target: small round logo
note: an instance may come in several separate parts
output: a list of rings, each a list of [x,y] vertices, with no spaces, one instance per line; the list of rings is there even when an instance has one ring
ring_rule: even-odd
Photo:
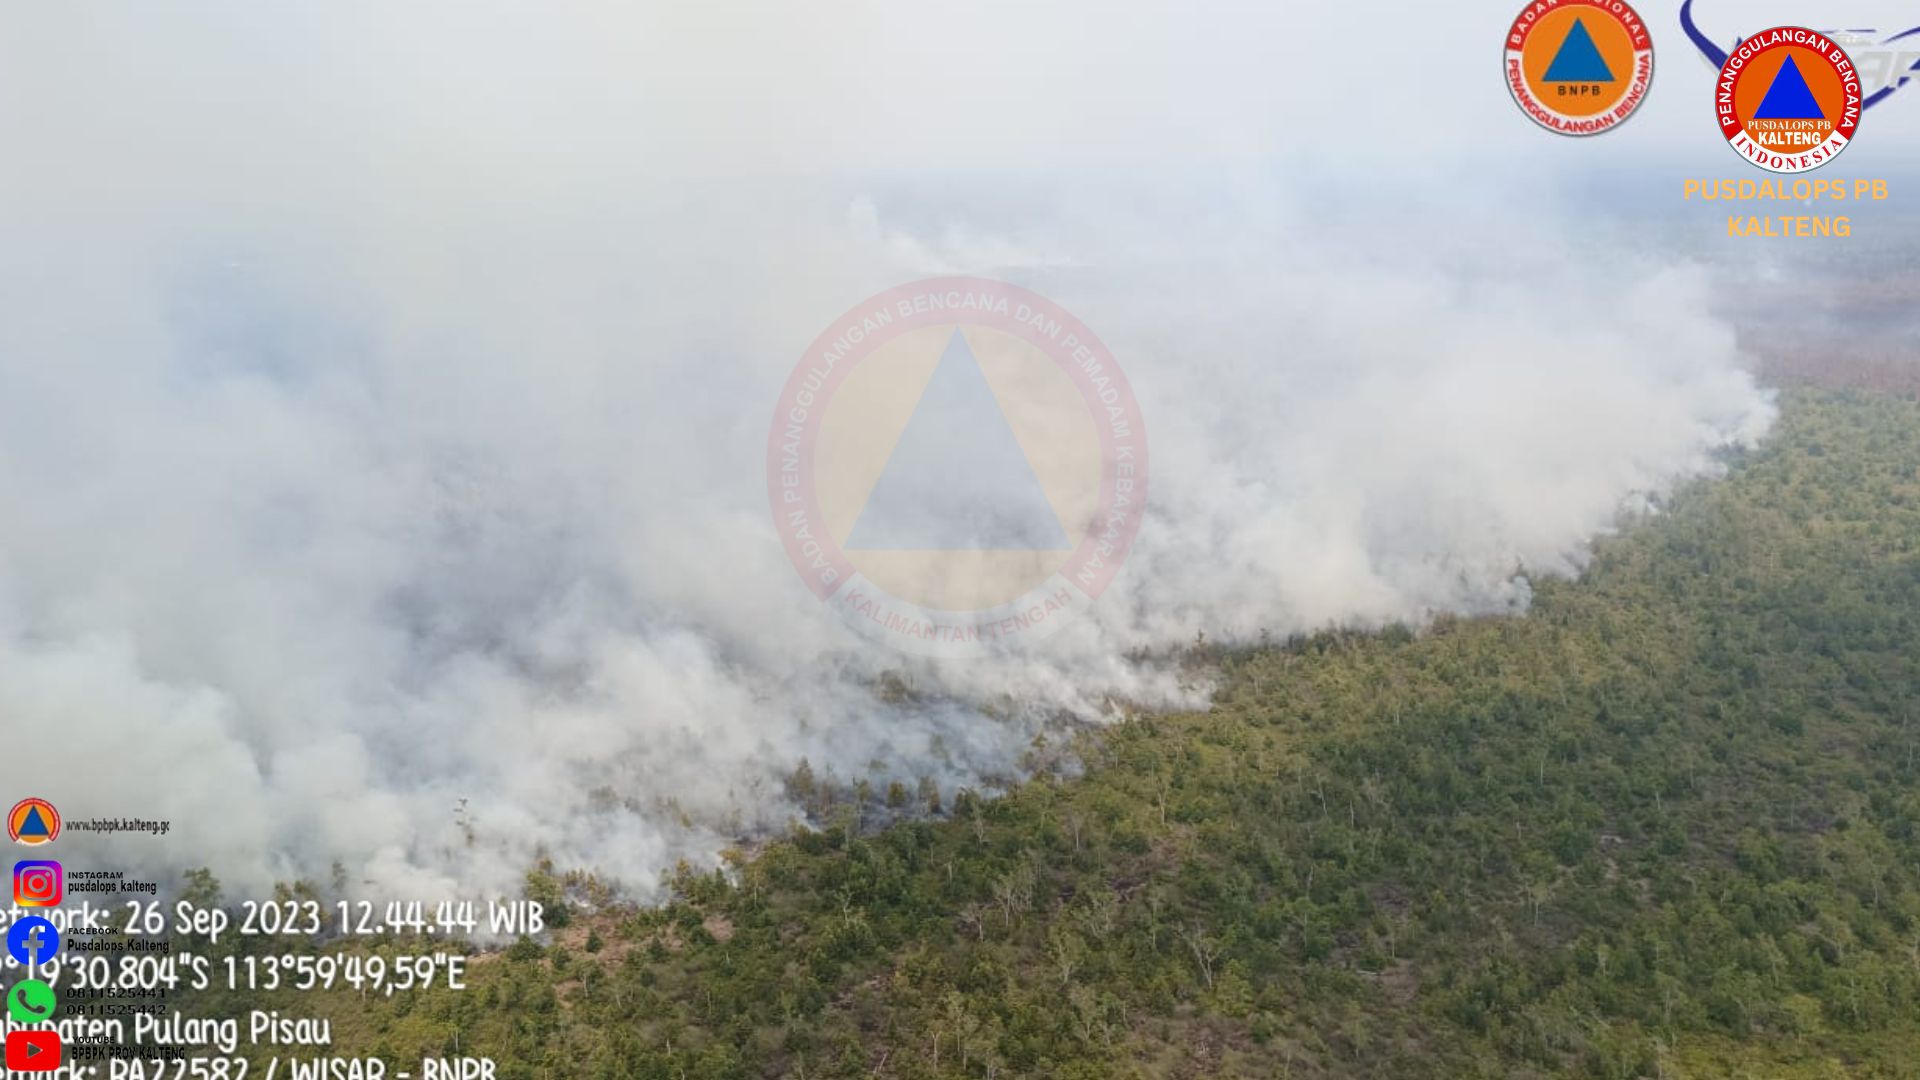
[[[1514,20],[1506,40],[1505,65],[1507,82],[1518,106],[1539,125],[1564,136],[1590,136],[1610,130],[1630,117],[1646,101],[1653,74],[1654,57],[1650,34],[1637,12],[1622,0],[1558,0],[1529,3]]]
[[[57,1010],[57,996],[50,985],[38,979],[28,978],[20,981],[8,992],[7,997],[9,1015],[16,1024],[28,1025],[51,1022]]]
[[[60,833],[61,821],[59,815],[51,803],[39,798],[27,798],[16,803],[9,812],[7,823],[9,837],[16,842],[29,845],[35,845],[52,842]]]
[[[18,963],[31,969],[53,960],[60,947],[61,936],[55,924],[40,916],[22,916],[13,922],[7,932],[7,945],[10,956]]]
[[[933,656],[963,656],[1011,650],[1048,634],[1112,584],[1139,527],[1147,486],[1146,433],[1128,381],[1106,346],[1078,319],[1045,297],[1014,285],[980,278],[948,277],[903,285],[865,300],[829,325],[795,367],[779,400],[768,439],[766,467],[770,505],[788,556],[811,590],[865,637],[906,651]]]
[[[1832,160],[1850,143],[1857,131],[1863,106],[1861,77],[1847,53],[1826,35],[1802,27],[1776,27],[1747,38],[1726,57],[1716,85],[1716,114],[1724,137],[1749,162],[1775,173],[1798,173],[1817,168]]]

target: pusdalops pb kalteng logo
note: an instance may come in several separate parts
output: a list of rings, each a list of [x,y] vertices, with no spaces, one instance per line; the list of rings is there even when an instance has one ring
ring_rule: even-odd
[[[1589,136],[1611,130],[1633,115],[1647,98],[1653,76],[1654,54],[1650,33],[1637,12],[1622,0],[1538,0],[1527,5],[1512,23],[1506,40],[1505,71],[1509,88],[1521,110],[1546,129],[1567,136]]]
[[[1818,168],[1840,154],[1856,135],[1863,107],[1862,78],[1847,53],[1827,35],[1806,28],[1782,26],[1753,35],[1732,51],[1724,62],[1716,85],[1716,112],[1723,136],[1749,162],[1775,173],[1796,173]]]
[[[1113,583],[1140,524],[1147,486],[1146,432],[1128,380],[1105,345],[1075,316],[1033,291],[987,279],[952,277],[910,283],[870,298],[829,324],[795,367],[778,402],[768,440],[766,468],[770,506],[790,561],[814,593],[867,639],[926,656],[961,656],[1008,651],[1048,634]]]

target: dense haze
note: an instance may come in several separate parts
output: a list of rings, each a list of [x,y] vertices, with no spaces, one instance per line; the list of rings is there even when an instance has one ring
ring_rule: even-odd
[[[0,91],[0,191],[0,716],[10,740],[37,739],[58,770],[9,753],[0,789],[49,796],[67,815],[171,818],[172,836],[115,840],[117,861],[156,872],[205,862],[243,890],[341,865],[355,886],[412,897],[509,886],[538,853],[612,874],[644,894],[678,857],[709,861],[731,836],[788,820],[779,777],[802,757],[843,779],[934,776],[949,786],[1009,773],[1037,730],[1062,713],[1106,719],[1112,699],[1193,705],[1205,690],[1123,659],[1142,647],[1523,606],[1526,574],[1574,572],[1589,539],[1767,429],[1772,407],[1706,302],[1713,273],[1567,207],[1552,181],[1598,151],[1536,132],[1503,97],[1490,28],[1434,11],[1435,45],[1472,56],[1434,68],[1431,107],[1461,110],[1449,132],[1403,121],[1398,88],[1359,80],[1317,43],[1337,26],[1217,29],[1248,12],[1060,10],[1039,20],[1012,3],[936,16],[875,3],[832,17],[779,9],[636,14],[621,5],[175,6],[166,11],[4,4]],[[804,345],[839,313],[879,288],[946,271],[1004,277],[1056,298],[1100,333],[1135,382],[1153,445],[1153,505],[1126,572],[1086,618],[1024,657],[940,667],[875,650],[842,630],[792,573],[766,513],[761,457],[774,398]],[[901,670],[938,705],[884,705],[869,680]],[[1674,123],[1606,137],[1619,155],[1653,154]],[[1512,161],[1485,170],[1457,145],[1466,129]],[[1330,115],[1315,78],[1353,96]]]

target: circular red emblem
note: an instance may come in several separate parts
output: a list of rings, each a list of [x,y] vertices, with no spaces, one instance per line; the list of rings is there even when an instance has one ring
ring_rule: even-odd
[[[1746,39],[1726,59],[1716,85],[1716,114],[1723,136],[1749,162],[1775,173],[1799,173],[1828,163],[1848,145],[1857,131],[1863,107],[1861,76],[1846,52],[1832,39],[1808,28],[1786,26],[1769,29]]]
[[[52,842],[60,834],[61,820],[57,811],[50,802],[39,798],[27,798],[19,801],[10,809],[7,821],[9,837],[16,842],[29,845],[35,845]]]
[[[1625,0],[1534,0],[1514,20],[1507,35],[1504,62],[1506,80],[1518,106],[1538,124],[1558,134],[1584,137],[1608,131],[1629,118],[1646,101],[1653,74],[1653,45],[1644,21]]]
[[[1111,585],[1141,524],[1147,484],[1146,440],[1140,410],[1123,372],[1101,340],[1075,316],[1040,294],[1004,282],[954,276],[916,282],[871,297],[829,324],[795,367],[780,398],[768,437],[766,475],[771,510],[792,564],[813,592],[865,637],[906,651],[938,656],[991,655],[1045,636]]]

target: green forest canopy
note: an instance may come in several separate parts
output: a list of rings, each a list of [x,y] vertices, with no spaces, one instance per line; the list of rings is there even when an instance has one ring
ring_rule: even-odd
[[[1330,633],[1251,651],[1198,650],[1221,686],[1208,713],[1143,717],[1079,740],[1084,775],[1041,774],[996,800],[934,789],[840,792],[797,775],[824,822],[741,859],[732,877],[683,871],[667,907],[582,906],[546,946],[530,942],[475,963],[471,990],[367,1000],[346,992],[271,1003],[334,1018],[338,1053],[494,1055],[506,1077],[1682,1077],[1920,1077],[1920,403],[1862,392],[1794,391],[1769,442],[1600,549],[1581,581],[1540,581],[1525,617],[1443,620],[1424,632]],[[923,804],[933,798],[944,816],[863,831],[864,801]],[[539,869],[528,880],[535,897],[595,896],[591,880]],[[222,1012],[264,1005],[254,994],[201,1003]]]

